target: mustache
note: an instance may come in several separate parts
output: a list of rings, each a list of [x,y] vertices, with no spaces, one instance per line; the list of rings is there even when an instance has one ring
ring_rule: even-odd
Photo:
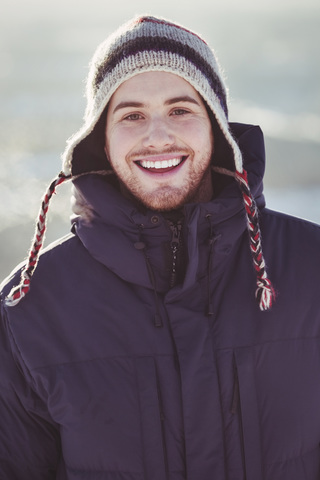
[[[127,157],[130,160],[140,160],[144,158],[145,157],[165,155],[172,154],[179,154],[179,156],[187,156],[194,153],[192,149],[189,149],[185,147],[174,146],[170,146],[170,147],[162,149],[154,149],[144,148],[130,153]]]

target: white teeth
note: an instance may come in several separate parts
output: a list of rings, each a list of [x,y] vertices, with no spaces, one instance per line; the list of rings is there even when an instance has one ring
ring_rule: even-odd
[[[182,161],[182,157],[178,158],[160,161],[158,160],[156,161],[142,160],[139,162],[142,167],[148,169],[150,168],[161,169],[178,166],[181,162]]]

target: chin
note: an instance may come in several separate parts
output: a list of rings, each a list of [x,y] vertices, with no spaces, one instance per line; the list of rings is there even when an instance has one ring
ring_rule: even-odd
[[[139,199],[142,204],[146,207],[152,210],[159,211],[168,211],[180,208],[187,202],[187,198],[184,196],[178,195],[172,192],[167,192],[160,194],[156,195],[152,194]]]

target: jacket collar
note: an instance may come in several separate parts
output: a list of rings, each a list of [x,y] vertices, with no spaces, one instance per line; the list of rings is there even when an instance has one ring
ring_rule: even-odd
[[[168,266],[164,256],[164,245],[171,241],[171,233],[166,220],[161,213],[149,210],[141,211],[129,200],[122,195],[106,178],[96,174],[88,174],[74,180],[75,187],[80,191],[86,202],[93,208],[93,220],[89,223],[80,215],[73,218],[74,230],[86,248],[93,257],[126,281],[163,292],[168,291]],[[188,263],[184,285],[186,289],[200,275],[204,274],[206,263],[200,250],[205,251],[211,234],[218,240],[214,248],[223,256],[229,253],[246,228],[246,223],[242,197],[237,184],[232,180],[223,190],[218,197],[207,203],[189,204],[184,207],[184,226],[183,233],[187,249]],[[264,150],[263,137],[260,128],[238,124],[232,124],[232,130],[237,138],[244,157],[245,167],[248,173],[251,190],[259,206],[264,206],[264,202],[262,181],[264,172]],[[146,259],[146,254],[154,273],[156,288],[151,282]],[[204,248],[200,249],[201,244]]]

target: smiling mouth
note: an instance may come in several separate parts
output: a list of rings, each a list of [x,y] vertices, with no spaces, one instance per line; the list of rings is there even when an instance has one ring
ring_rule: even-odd
[[[136,161],[137,164],[142,168],[151,172],[162,173],[169,171],[174,169],[184,162],[186,160],[187,156],[180,156],[182,157],[178,157],[165,160],[154,160],[156,161],[148,160],[144,160]]]

